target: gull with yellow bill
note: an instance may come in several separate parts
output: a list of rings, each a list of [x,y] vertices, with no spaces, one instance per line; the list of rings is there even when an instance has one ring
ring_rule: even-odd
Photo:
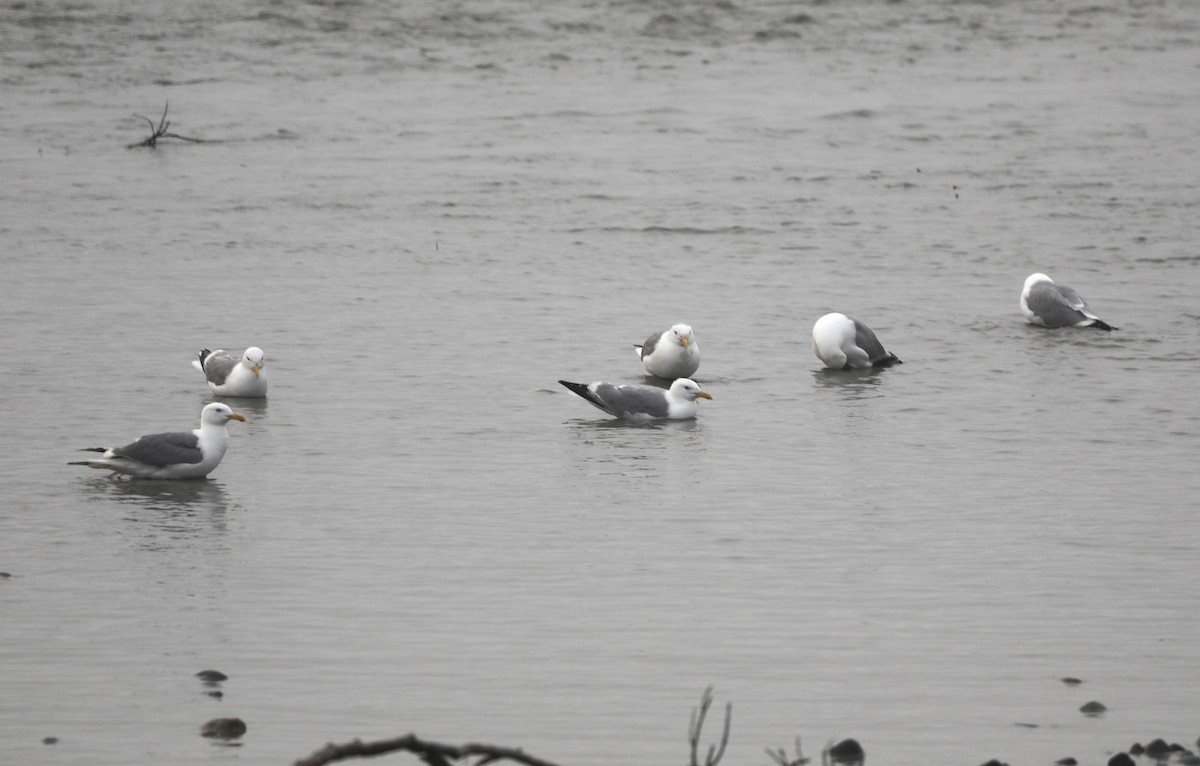
[[[261,398],[267,396],[267,378],[264,366],[264,353],[259,347],[248,347],[240,358],[222,349],[215,350],[203,349],[192,362],[193,366],[205,374],[210,389],[218,395],[247,398]]]
[[[228,447],[230,438],[225,425],[231,420],[245,422],[245,417],[222,403],[212,403],[202,408],[200,428],[190,431],[168,432],[146,435],[125,446],[108,448],[101,447],[85,448],[84,451],[101,452],[102,457],[69,463],[146,479],[193,479],[205,477],[219,465]]]

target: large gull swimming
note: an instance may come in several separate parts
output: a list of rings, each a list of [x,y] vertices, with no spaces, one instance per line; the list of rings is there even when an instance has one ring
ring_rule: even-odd
[[[1072,327],[1093,327],[1107,331],[1111,331],[1117,329],[1102,320],[1091,311],[1081,296],[1072,288],[1057,284],[1048,276],[1042,273],[1033,273],[1025,281],[1020,301],[1020,308],[1029,323],[1047,328]]]
[[[217,395],[251,398],[265,397],[267,393],[267,378],[264,366],[264,353],[259,347],[248,347],[240,357],[222,349],[215,350],[203,349],[192,362],[193,366],[205,374],[210,389]]]
[[[812,345],[814,353],[828,368],[839,370],[889,366],[902,362],[895,355],[887,351],[870,328],[861,322],[844,314],[835,312],[824,315],[814,324],[812,335]]]
[[[188,479],[205,477],[219,465],[228,447],[229,437],[226,427],[228,420],[246,421],[244,416],[231,410],[225,403],[212,403],[202,408],[200,428],[191,431],[169,432],[146,435],[125,446],[109,448],[99,447],[84,450],[103,453],[99,458],[69,463],[148,479]]]
[[[676,420],[695,418],[697,411],[697,398],[712,399],[711,393],[703,390],[693,381],[687,378],[677,378],[668,389],[645,385],[615,385],[603,382],[585,384],[559,380],[561,384],[594,406],[610,415],[627,420],[642,421],[665,419]]]
[[[686,324],[676,324],[662,332],[651,335],[645,343],[634,347],[647,372],[657,377],[669,380],[689,377],[695,373],[700,363],[700,353],[698,343],[694,340],[692,327]]]

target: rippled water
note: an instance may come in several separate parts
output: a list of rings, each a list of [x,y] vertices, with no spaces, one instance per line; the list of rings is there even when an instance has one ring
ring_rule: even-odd
[[[80,3],[17,2],[0,9],[0,306],[7,454],[0,477],[0,651],[0,760],[22,763],[288,763],[331,741],[401,735],[513,745],[560,764],[682,763],[688,712],[708,683],[735,706],[727,763],[756,763],[800,733],[810,756],[830,737],[856,736],[875,764],[1106,761],[1109,752],[1154,737],[1193,742],[1199,673],[1196,494],[1200,166],[1200,22],[1189,2],[500,3]],[[201,346],[264,347],[273,379],[268,403],[241,402],[227,459],[206,483],[122,482],[66,464],[79,448],[192,425],[209,397],[188,359]],[[637,428],[603,421],[555,380],[640,380],[631,345],[675,321],[693,323],[704,352],[699,378],[714,395],[696,421]],[[825,374],[808,348],[812,321],[833,309],[863,318],[906,363],[881,373]],[[1038,270],[1078,289],[1119,332],[1046,332],[1024,325],[1016,304],[1023,279]],[[126,151],[169,100],[173,132],[214,141]],[[240,715],[250,729],[237,748],[197,736],[207,718]],[[230,675],[218,702],[191,675],[210,666]],[[1098,720],[1077,712],[1091,698],[1110,707]]]

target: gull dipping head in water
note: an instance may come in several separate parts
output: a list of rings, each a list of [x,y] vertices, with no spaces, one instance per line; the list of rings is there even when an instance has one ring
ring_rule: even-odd
[[[814,353],[828,368],[837,370],[850,369],[863,369],[873,367],[886,367],[902,362],[895,355],[885,350],[873,331],[864,324],[842,313],[828,313],[816,321],[812,333],[812,346]]]
[[[696,418],[697,410],[697,398],[712,399],[711,393],[703,390],[693,381],[687,378],[678,378],[665,390],[656,386],[640,385],[617,385],[601,382],[587,384],[559,381],[565,387],[599,409],[612,416],[630,421],[679,420]]]
[[[230,438],[225,425],[231,420],[245,422],[245,417],[222,403],[212,403],[202,408],[200,428],[190,431],[168,432],[146,435],[125,446],[108,448],[86,448],[85,451],[100,452],[102,457],[70,463],[146,479],[192,479],[205,477],[219,465],[228,447]]]
[[[221,349],[213,351],[204,348],[192,362],[193,366],[205,374],[210,389],[218,395],[249,398],[258,398],[265,397],[267,393],[267,378],[264,366],[264,353],[259,347],[248,347],[240,357]]]
[[[676,324],[667,330],[650,336],[645,343],[634,347],[646,371],[653,376],[669,380],[689,377],[695,373],[700,363],[700,353],[698,344],[695,340],[691,326],[686,324]]]
[[[1086,303],[1073,288],[1056,284],[1050,277],[1042,273],[1033,273],[1025,281],[1020,300],[1021,311],[1029,323],[1047,328],[1072,327],[1094,327],[1108,332],[1116,329],[1091,312]]]

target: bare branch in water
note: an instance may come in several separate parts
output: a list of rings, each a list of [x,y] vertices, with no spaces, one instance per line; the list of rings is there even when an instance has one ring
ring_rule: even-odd
[[[478,757],[481,759],[473,766],[481,766],[499,761],[506,760],[526,766],[556,766],[553,763],[528,755],[518,748],[509,748],[480,744],[466,744],[459,747],[424,741],[411,734],[396,738],[372,742],[357,740],[343,744],[329,744],[324,748],[297,762],[293,766],[320,766],[349,758],[372,757],[395,751],[410,751],[430,766],[450,766],[452,762]]]
[[[700,736],[706,714],[712,703],[712,693],[713,689],[710,685],[702,695],[699,709],[693,709],[690,719],[688,737],[691,755],[689,766],[700,766],[697,754]],[[719,747],[710,745],[705,759],[704,766],[716,766],[724,755],[730,732],[732,704],[727,702],[723,733]]]
[[[797,736],[795,742],[795,758],[791,760],[788,756],[785,748],[779,748],[776,752],[766,747],[765,752],[780,766],[802,766],[808,763],[810,759],[802,755],[801,742],[800,737]]]
[[[151,135],[143,141],[127,145],[127,149],[136,148],[144,146],[155,148],[159,138],[172,138],[188,142],[199,143],[205,143],[204,139],[192,138],[168,132],[171,124],[166,118],[169,105],[168,101],[157,125],[148,117],[135,113],[134,116],[147,122],[151,131]]]

